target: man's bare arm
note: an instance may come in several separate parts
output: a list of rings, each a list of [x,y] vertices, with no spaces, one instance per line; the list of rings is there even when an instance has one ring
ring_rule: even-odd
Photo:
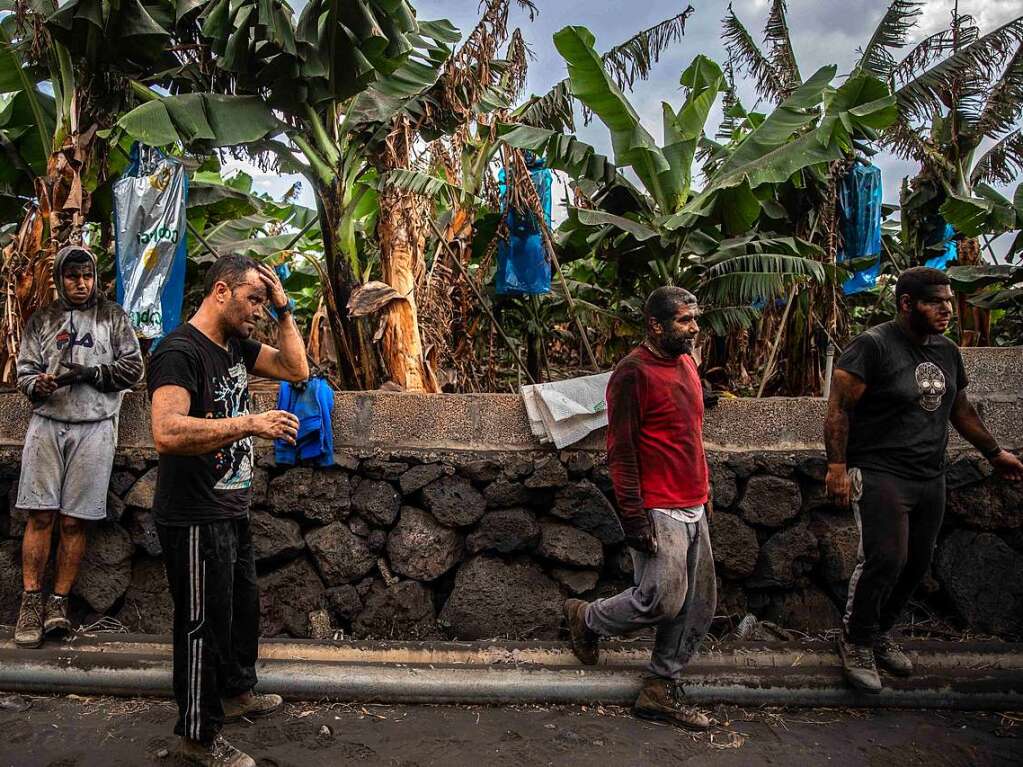
[[[829,495],[834,499],[837,505],[845,507],[850,503],[850,483],[846,465],[850,414],[866,389],[866,384],[862,379],[844,370],[839,369],[834,371],[824,427],[824,438],[828,464],[826,484]]]
[[[252,370],[259,376],[292,382],[305,381],[309,376],[309,372],[304,343],[290,311],[281,312],[290,301],[275,271],[264,264],[259,264],[258,269],[260,278],[266,287],[269,301],[278,313],[278,340],[279,350],[263,344]]]
[[[956,431],[982,453],[1002,475],[1009,479],[1017,481],[1023,480],[1023,466],[1017,457],[1000,448],[997,441],[990,433],[973,404],[969,399],[965,390],[960,390],[953,405],[950,420]]]
[[[260,436],[269,439],[282,438],[293,444],[297,434],[298,422],[295,416],[284,411],[272,411],[229,418],[198,418],[189,416],[190,395],[187,389],[178,386],[168,385],[156,389],[152,396],[152,431],[155,446],[159,454],[180,455],[202,455],[250,436]]]
[[[278,341],[280,348],[276,349],[264,344],[260,351],[253,368],[255,374],[263,377],[294,382],[306,380],[309,376],[309,371],[304,342],[291,314],[290,312],[281,317],[278,327]]]

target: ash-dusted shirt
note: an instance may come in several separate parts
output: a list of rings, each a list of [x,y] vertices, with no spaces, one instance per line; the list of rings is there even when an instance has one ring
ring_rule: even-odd
[[[702,388],[694,360],[687,354],[673,360],[662,359],[641,345],[618,364],[608,384],[607,401],[609,424],[607,434],[608,463],[620,512],[624,516],[635,516],[647,509],[684,509],[702,506],[708,498],[708,472],[702,437],[704,407]]]
[[[221,347],[192,325],[186,323],[167,335],[151,358],[148,381],[150,395],[162,386],[171,385],[185,388],[190,394],[189,416],[197,418],[229,418],[249,413],[248,372],[253,368],[262,345],[252,340],[230,339],[227,350]],[[154,514],[160,524],[179,526],[208,523],[247,515],[250,501],[253,458],[251,438],[245,438],[206,454],[191,456],[160,454]]]

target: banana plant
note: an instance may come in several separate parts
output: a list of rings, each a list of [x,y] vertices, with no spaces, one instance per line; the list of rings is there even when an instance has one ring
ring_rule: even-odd
[[[306,5],[297,17],[282,0],[215,0],[190,3],[184,12],[196,21],[200,51],[172,71],[158,73],[136,86],[150,100],[118,120],[117,130],[151,145],[177,144],[198,151],[230,146],[277,170],[304,175],[315,194],[329,280],[325,290],[342,383],[354,388],[375,387],[377,360],[365,327],[348,316],[344,308],[365,271],[356,244],[360,219],[365,219],[376,192],[360,182],[372,173],[352,132],[353,114],[368,107],[360,95],[375,85],[374,106],[383,110],[388,99],[398,102],[419,95],[435,84],[459,34],[447,21],[419,21],[406,0],[383,4],[365,0],[343,3],[317,0]]]

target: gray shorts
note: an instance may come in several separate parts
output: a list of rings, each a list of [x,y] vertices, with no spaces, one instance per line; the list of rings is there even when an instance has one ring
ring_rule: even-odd
[[[86,520],[100,520],[106,517],[106,501],[116,444],[116,417],[94,422],[68,423],[33,414],[25,438],[16,506],[20,509],[58,511],[65,515]]]

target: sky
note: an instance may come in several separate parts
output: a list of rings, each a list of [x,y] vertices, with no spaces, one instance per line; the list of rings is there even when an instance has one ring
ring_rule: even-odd
[[[686,0],[591,0],[582,3],[563,0],[534,0],[540,12],[532,22],[513,0],[509,26],[520,27],[534,57],[530,62],[526,91],[541,95],[568,74],[552,42],[553,33],[570,24],[586,26],[595,35],[599,52],[609,49],[640,31],[678,13],[686,7]],[[825,64],[837,64],[839,82],[857,60],[856,49],[866,43],[890,3],[886,0],[788,0],[788,19],[797,60],[804,79]],[[661,101],[681,106],[679,76],[695,55],[702,53],[723,64],[727,57],[720,38],[721,20],[727,10],[728,0],[691,0],[696,11],[690,16],[683,39],[663,54],[647,81],[639,81],[628,96],[650,134],[661,140]],[[448,18],[467,35],[478,19],[478,0],[412,0],[420,19]],[[984,33],[1023,13],[1021,0],[959,0],[959,12],[972,14]],[[915,175],[916,164],[882,153],[872,160],[882,171],[886,202],[897,203],[902,177]],[[948,25],[955,0],[928,0],[910,39],[912,44]],[[769,0],[732,0],[736,14],[759,42],[769,8]],[[256,188],[279,197],[297,178],[262,174],[255,168],[244,166],[255,178]],[[577,136],[611,157],[610,146],[606,130],[597,120],[585,127],[577,120]],[[749,80],[739,78],[739,96],[748,110],[758,103]],[[721,118],[720,98],[708,121],[708,135],[713,135]],[[300,202],[312,206],[312,192],[304,187]],[[1003,236],[995,251],[1002,252],[1010,239]]]

